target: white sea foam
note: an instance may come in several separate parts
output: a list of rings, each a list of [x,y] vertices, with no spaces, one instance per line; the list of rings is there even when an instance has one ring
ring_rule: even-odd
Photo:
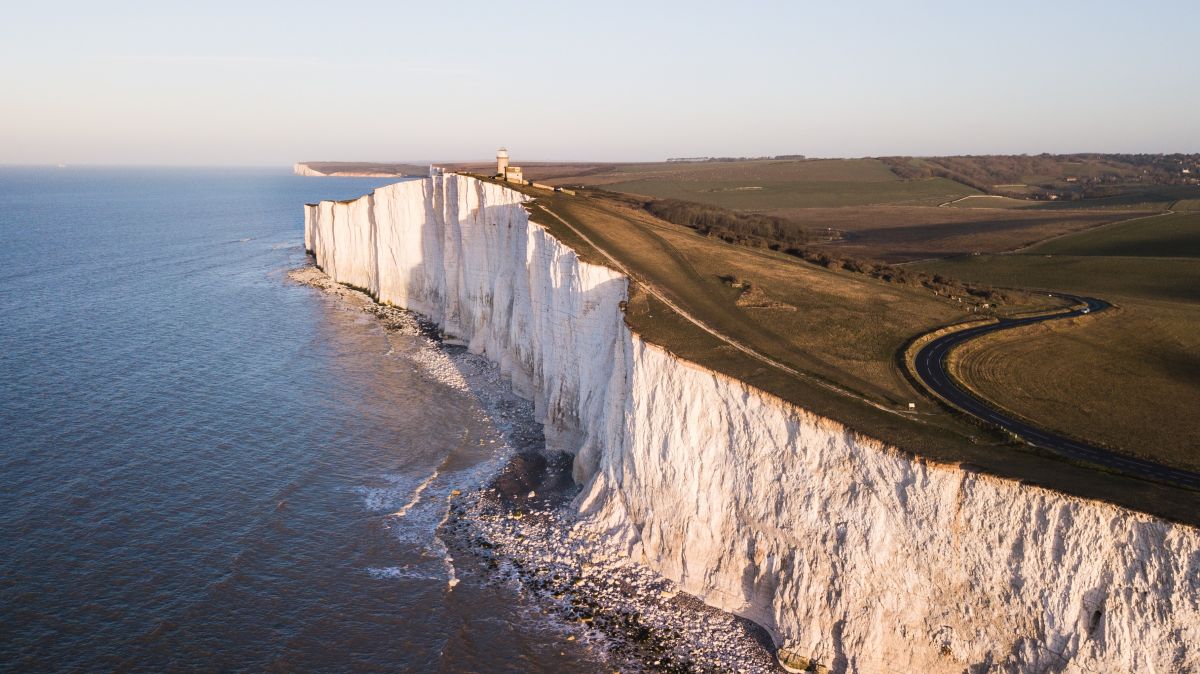
[[[457,576],[453,558],[444,542],[435,533],[431,547],[440,553],[443,568],[446,574],[447,584],[448,589],[452,590],[460,582]]]
[[[413,567],[409,565],[403,566],[379,567],[370,567],[366,569],[366,573],[376,580],[392,580],[397,579],[427,581],[440,581],[443,579],[438,575],[422,569]]]
[[[402,499],[411,499],[411,495],[417,483],[417,479],[411,476],[399,474],[386,474],[379,477],[388,484],[381,486],[358,486],[353,490],[362,496],[364,508],[371,512],[381,512],[394,511]]]
[[[409,500],[398,510],[393,515],[401,518],[406,517],[413,507],[419,503],[422,495],[439,476],[439,471],[435,470],[417,486]]]

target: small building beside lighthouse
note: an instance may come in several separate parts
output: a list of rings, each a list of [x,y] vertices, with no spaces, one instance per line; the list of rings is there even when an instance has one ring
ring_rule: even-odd
[[[503,147],[497,151],[497,166],[496,177],[512,182],[524,183],[521,166],[509,166],[509,157],[507,149]]]

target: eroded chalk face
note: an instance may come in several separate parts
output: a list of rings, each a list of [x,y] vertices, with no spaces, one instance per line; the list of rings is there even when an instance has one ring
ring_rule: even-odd
[[[673,356],[633,335],[620,317],[627,281],[614,270],[581,262],[573,251],[527,218],[524,195],[495,184],[451,174],[391,185],[357,201],[306,208],[306,235],[319,264],[339,282],[361,285],[379,299],[427,314],[451,338],[498,363],[517,391],[532,400],[550,448],[574,454],[573,478],[583,487],[575,506],[596,531],[707,602],[758,621],[787,652],[837,670],[958,672],[987,663],[996,671],[1026,671],[1070,665],[1100,671],[1200,669],[1200,614],[1196,570],[1188,565],[1200,554],[1200,534],[1193,528],[998,478],[919,461],[835,423]]]

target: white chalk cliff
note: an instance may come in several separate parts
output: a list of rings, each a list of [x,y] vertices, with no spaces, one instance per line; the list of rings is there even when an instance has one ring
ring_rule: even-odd
[[[350,169],[348,170],[337,170],[330,172],[326,172],[316,169],[305,163],[295,163],[293,166],[293,174],[298,176],[313,177],[379,177],[396,178],[399,174],[393,171],[374,171],[365,169],[359,170]]]
[[[312,168],[306,164],[302,163],[295,163],[293,166],[293,174],[298,176],[317,177],[322,177],[327,176],[327,174]]]
[[[768,629],[778,643],[843,672],[1200,672],[1200,530],[1120,508],[949,466],[927,464],[788,403],[675,357],[631,332],[620,313],[627,280],[614,270],[581,262],[573,251],[528,219],[521,193],[453,173],[389,185],[356,200],[305,206],[305,246],[333,279],[368,290],[379,299],[426,314],[474,351],[486,354],[511,376],[516,390],[534,401],[551,445],[576,453],[575,477],[585,488],[576,505],[586,519],[644,562],[712,605],[744,615]]]

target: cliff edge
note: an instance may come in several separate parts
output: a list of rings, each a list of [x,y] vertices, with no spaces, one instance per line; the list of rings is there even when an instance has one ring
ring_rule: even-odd
[[[929,464],[753,388],[675,357],[631,332],[620,313],[629,291],[625,277],[610,269],[585,262],[528,217],[525,195],[495,184],[449,173],[390,185],[358,199],[305,206],[305,247],[332,279],[365,289],[378,299],[426,314],[451,337],[498,363],[520,393],[532,399],[550,445],[575,454],[574,478],[585,487],[575,506],[588,525],[706,602],[748,617],[769,629],[777,644],[840,671],[1007,672],[1200,672],[1200,530],[1129,510],[951,466]]]

